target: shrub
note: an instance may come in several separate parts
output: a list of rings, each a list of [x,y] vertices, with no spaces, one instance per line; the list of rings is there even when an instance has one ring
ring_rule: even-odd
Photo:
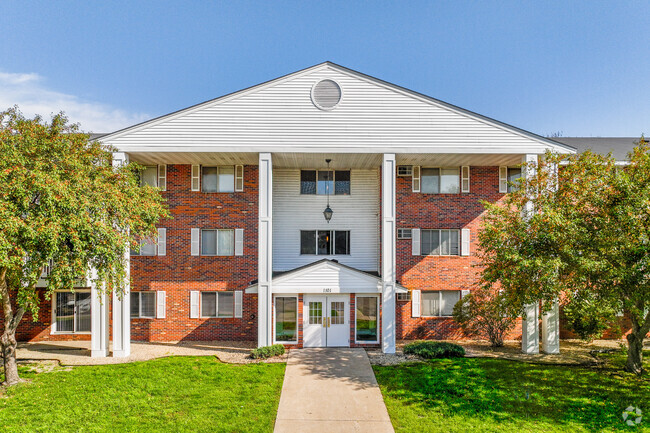
[[[441,358],[449,358],[464,357],[465,355],[465,350],[461,345],[446,342],[426,341],[417,341],[406,345],[405,345],[403,350],[404,354],[412,355],[416,355],[426,359]]]
[[[254,359],[266,359],[275,356],[283,355],[285,352],[285,347],[281,344],[274,344],[276,345],[260,347],[252,350],[250,356]]]
[[[495,289],[482,287],[463,297],[454,307],[453,314],[454,318],[467,336],[476,336],[489,339],[492,347],[503,347],[504,339],[508,331],[512,329],[520,312],[508,303],[503,293]]]
[[[589,294],[571,302],[564,306],[562,313],[566,322],[567,328],[572,331],[581,339],[589,342],[602,337],[606,329],[614,326],[616,322],[616,312],[607,308],[605,303],[595,298]]]

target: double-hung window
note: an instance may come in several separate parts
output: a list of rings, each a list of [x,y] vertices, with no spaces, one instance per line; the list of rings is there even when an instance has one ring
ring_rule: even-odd
[[[201,292],[201,317],[208,318],[233,318],[235,306],[234,303],[234,292],[230,291],[226,292],[214,292]]]
[[[167,165],[163,164],[159,165],[144,166],[139,174],[140,180],[140,186],[148,185],[152,187],[156,187],[161,189],[162,191],[166,190]]]
[[[459,255],[459,230],[455,230],[421,229],[421,255]]]
[[[300,232],[300,243],[301,241],[300,253],[304,255],[350,255],[350,231],[334,230],[309,230]]]
[[[131,296],[130,300],[131,306],[131,318],[156,318],[156,292],[152,291],[148,292],[131,292]]]
[[[328,194],[335,195],[350,195],[350,170],[301,170],[301,194],[315,194],[324,195]]]
[[[216,166],[210,167],[202,166],[202,191],[211,193],[220,192],[235,192],[235,166]]]
[[[442,168],[426,168],[422,167],[420,172],[421,178],[421,193],[444,194],[455,194],[460,192],[460,167]]]
[[[461,291],[457,290],[444,290],[440,291],[421,291],[421,315],[431,317],[448,317],[453,316],[453,309],[455,305],[461,298]]]
[[[234,255],[234,230],[230,229],[221,229],[217,230],[201,230],[201,255],[206,256],[230,256]]]

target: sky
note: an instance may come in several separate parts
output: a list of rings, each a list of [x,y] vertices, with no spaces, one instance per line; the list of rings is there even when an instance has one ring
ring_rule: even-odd
[[[63,111],[86,132],[108,132],[193,105],[329,60],[333,62],[544,136],[650,136],[650,2],[626,1],[374,1],[112,1],[61,1],[0,0],[0,111],[17,104],[26,116],[39,114],[48,119],[52,113]]]

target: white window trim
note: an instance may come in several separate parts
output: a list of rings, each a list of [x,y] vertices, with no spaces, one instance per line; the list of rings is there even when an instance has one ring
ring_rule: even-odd
[[[56,290],[52,292],[51,301],[52,303],[51,318],[50,335],[70,335],[74,334],[79,335],[87,335],[91,334],[91,331],[56,331],[56,293],[60,293],[64,292],[71,293],[91,293],[90,289],[75,289],[74,292],[67,290]],[[76,327],[76,324],[73,319],[74,326]],[[91,311],[91,321],[92,319],[92,309]]]
[[[379,295],[367,294],[355,294],[354,324],[355,344],[378,344],[380,340],[381,328],[380,303]],[[356,307],[357,303],[357,299],[362,297],[372,297],[377,299],[377,339],[373,341],[359,341],[357,337],[357,327],[356,323],[357,317],[357,309]]]
[[[237,165],[200,165],[200,192],[207,194],[231,194],[237,191]],[[202,190],[202,186],[203,170],[205,168],[217,168],[217,191],[210,192]],[[219,169],[223,167],[233,167],[233,191],[219,191]]]
[[[332,257],[351,256],[352,247],[351,244],[351,230],[324,229],[299,229],[299,244],[300,256],[309,256]],[[332,251],[336,251],[336,244],[335,246],[336,239],[335,232],[340,231],[348,233],[348,237],[349,249],[347,254],[338,254],[334,253],[330,254],[318,254],[318,231],[329,231],[333,233],[332,238]],[[316,231],[315,242],[315,254],[303,254],[301,246],[301,233],[304,231]]]
[[[131,291],[129,295],[138,294],[139,300],[139,311],[137,317],[131,316],[131,312],[129,310],[130,319],[155,319],[157,316],[157,311],[158,295],[156,291]],[[141,294],[143,293],[153,293],[154,299],[154,312],[153,316],[142,316],[142,307]]]
[[[421,166],[419,171],[419,176],[420,182],[419,191],[421,194],[442,195],[456,195],[462,193],[462,166]],[[446,169],[458,169],[458,177],[459,185],[458,192],[456,193],[428,192],[423,192],[421,184],[422,184],[422,169],[431,169],[440,169],[438,170]],[[440,188],[440,170],[439,175],[438,187]]]
[[[462,299],[462,290],[422,290],[420,297],[420,317],[427,318],[453,318],[453,314],[448,316],[442,315],[423,315],[422,308],[424,296],[425,293],[438,292],[439,296],[439,306],[443,305],[442,304],[442,292],[458,292],[459,296],[459,300]],[[440,312],[442,313],[442,308],[440,308]]]
[[[462,250],[461,252],[462,245],[462,241],[461,237],[462,233],[460,229],[420,229],[420,255],[424,257],[462,257]],[[422,242],[421,237],[423,231],[439,231],[439,241],[441,238],[442,231],[454,231],[458,232],[458,254],[423,254],[421,248]]]
[[[276,344],[298,344],[299,333],[299,329],[298,329],[300,325],[298,321],[300,308],[299,303],[299,297],[296,295],[286,295],[278,294],[273,296],[273,319],[272,323],[273,343]],[[296,299],[296,339],[289,341],[276,341],[276,331],[277,313],[275,299],[279,297],[284,298],[292,298]]]
[[[236,318],[235,291],[233,290],[206,290],[202,291],[199,291],[199,318],[204,319],[231,319]],[[233,316],[223,317],[218,315],[219,311],[219,293],[232,293],[233,297]],[[215,316],[204,316],[202,309],[202,301],[204,293],[214,293],[216,298],[215,307]]]
[[[205,257],[232,257],[236,256],[235,251],[236,242],[235,239],[235,229],[200,229],[199,234],[199,255]],[[216,247],[216,254],[203,254],[202,247],[202,235],[203,231],[231,231],[232,233],[233,244],[232,246],[233,254],[229,254],[227,255],[223,254],[219,254],[218,232],[217,234]]]
[[[327,193],[319,194],[318,189],[318,172],[327,172],[327,169],[301,168],[299,178],[299,194],[302,196],[314,196],[325,195]],[[306,194],[302,193],[302,171],[316,171],[316,194]],[[339,194],[338,197],[347,197],[352,195],[352,169],[333,169],[328,170],[332,172],[333,172],[333,176],[332,181],[333,182],[332,189],[329,193],[330,196],[334,196],[336,187],[336,171],[346,171],[350,172],[350,192],[347,194]]]

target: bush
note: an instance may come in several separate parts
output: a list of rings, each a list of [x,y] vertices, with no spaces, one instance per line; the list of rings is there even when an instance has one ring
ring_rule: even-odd
[[[505,337],[515,324],[519,311],[508,303],[503,293],[491,288],[479,288],[464,297],[454,306],[453,313],[454,318],[467,336],[476,336],[489,339],[492,347],[503,347]]]
[[[605,303],[588,295],[581,298],[569,303],[563,307],[562,313],[568,329],[572,331],[581,339],[589,342],[602,337],[606,329],[616,326],[616,312],[607,308]]]
[[[424,341],[415,341],[417,342],[410,343],[404,346],[403,353],[409,355],[416,355],[426,359],[441,358],[448,358],[465,357],[465,351],[462,346],[455,344],[446,342]]]
[[[274,344],[276,345],[260,347],[252,350],[250,356],[254,359],[266,359],[275,356],[283,355],[285,352],[285,347],[281,344]]]

